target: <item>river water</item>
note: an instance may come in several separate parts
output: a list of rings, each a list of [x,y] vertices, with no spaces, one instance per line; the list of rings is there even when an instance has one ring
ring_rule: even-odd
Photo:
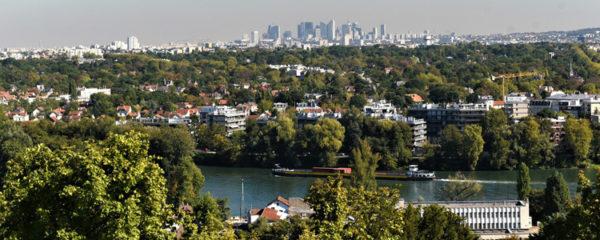
[[[293,197],[303,197],[308,193],[308,188],[315,178],[307,177],[283,177],[271,175],[271,169],[218,167],[210,166],[200,166],[205,179],[205,185],[202,191],[211,193],[212,197],[228,198],[228,205],[231,209],[231,215],[240,215],[242,180],[244,178],[244,200],[243,211],[253,208],[262,208],[272,200],[279,196],[286,198]],[[517,171],[473,171],[462,173],[482,184],[482,192],[473,200],[513,200],[517,198],[516,185]],[[437,181],[404,181],[378,180],[379,186],[399,186],[401,196],[406,200],[416,201],[421,197],[426,201],[436,201],[436,190],[448,182],[448,176],[455,172],[436,172]],[[530,170],[531,186],[535,189],[543,189],[547,178],[551,176],[554,170]],[[562,169],[558,170],[564,175],[572,195],[576,192],[578,169]],[[592,178],[596,172],[592,169],[586,169],[585,174],[588,178]]]

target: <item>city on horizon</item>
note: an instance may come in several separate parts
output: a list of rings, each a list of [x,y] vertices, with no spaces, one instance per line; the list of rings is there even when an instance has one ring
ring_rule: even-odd
[[[141,39],[143,44],[160,45],[169,43],[234,41],[253,31],[266,32],[268,24],[280,26],[282,35],[286,30],[291,30],[295,36],[297,23],[308,21],[319,22],[334,19],[339,27],[347,21],[358,22],[366,33],[373,27],[386,24],[390,33],[419,33],[426,29],[433,33],[444,34],[480,35],[531,32],[564,31],[594,27],[588,24],[600,21],[600,17],[593,10],[600,8],[600,3],[590,2],[586,3],[536,0],[525,3],[514,0],[483,4],[470,0],[461,0],[449,2],[439,0],[392,2],[384,0],[375,0],[367,3],[356,0],[347,1],[342,4],[335,1],[306,1],[300,4],[283,3],[271,0],[262,0],[252,3],[229,1],[198,3],[181,0],[170,2],[154,0],[150,2],[129,1],[73,2],[66,0],[51,1],[11,2],[3,6],[6,18],[19,20],[0,24],[3,37],[0,41],[0,48],[49,48],[67,46],[102,44],[133,35]],[[519,8],[513,8],[518,3]]]

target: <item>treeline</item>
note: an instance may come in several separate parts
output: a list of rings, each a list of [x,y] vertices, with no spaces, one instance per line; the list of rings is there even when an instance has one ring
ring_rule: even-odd
[[[303,128],[298,128],[292,113],[290,118],[281,116],[275,121],[270,121],[264,125],[259,125],[253,120],[248,120],[245,131],[236,132],[229,138],[222,126],[215,125],[211,127],[199,124],[193,124],[192,131],[200,149],[211,150],[216,154],[200,154],[199,162],[212,165],[270,167],[277,163],[287,167],[340,166],[349,166],[351,163],[348,157],[361,140],[366,140],[372,148],[372,152],[381,156],[377,168],[391,170],[401,168],[409,164],[420,164],[427,169],[438,170],[513,170],[522,162],[533,168],[583,167],[600,162],[600,133],[600,126],[591,123],[585,119],[567,118],[563,129],[558,134],[562,141],[556,146],[552,139],[555,131],[550,120],[540,117],[532,117],[523,119],[518,123],[510,125],[502,110],[491,109],[486,115],[481,125],[469,125],[462,131],[453,125],[448,125],[442,132],[438,144],[426,143],[422,150],[413,152],[411,127],[402,122],[367,118],[357,109],[353,108],[344,113],[341,120],[321,119],[314,125],[307,125]]]
[[[486,115],[481,125],[469,125],[462,132],[455,126],[449,125],[442,131],[439,145],[427,145],[424,150],[424,164],[433,169],[456,170],[491,170],[516,169],[519,163],[525,163],[532,168],[543,168],[584,167],[590,164],[598,162],[598,136],[599,126],[590,124],[589,120],[583,119],[567,118],[562,130],[552,129],[560,126],[554,126],[547,118],[533,117],[522,119],[518,124],[508,125],[506,116],[501,110],[491,109]],[[555,132],[558,134],[554,137],[562,139],[556,147],[552,139]]]
[[[279,101],[294,104],[302,99],[304,93],[311,92],[326,93],[321,105],[332,109],[348,107],[351,95],[371,96],[390,101],[402,109],[413,102],[405,94],[416,93],[431,102],[475,102],[478,95],[491,95],[496,99],[502,99],[502,84],[488,80],[490,75],[537,71],[544,79],[525,77],[504,82],[506,91],[530,92],[542,97],[538,92],[538,86],[545,85],[566,91],[577,91],[600,94],[599,73],[593,66],[598,65],[598,53],[587,49],[585,45],[546,43],[485,46],[477,43],[448,46],[435,46],[410,49],[381,46],[356,48],[339,46],[309,50],[295,49],[251,49],[243,51],[229,51],[219,50],[213,53],[197,53],[182,55],[142,54],[105,54],[104,60],[82,64],[66,59],[45,60],[41,59],[22,60],[6,59],[0,62],[0,90],[8,90],[15,86],[22,90],[41,84],[58,92],[76,96],[76,87],[110,87],[115,95],[108,98],[110,105],[103,114],[115,114],[110,109],[119,105],[140,105],[140,109],[173,109],[174,103],[186,101],[200,105],[215,99],[199,97],[200,93],[220,92],[232,104],[254,101],[258,103]],[[300,78],[289,75],[283,70],[272,69],[266,64],[301,64],[332,69],[335,73],[310,73]],[[165,92],[144,93],[138,87],[148,84],[162,85],[166,81],[172,83]],[[577,75],[583,77],[585,82],[570,80],[568,73],[571,60]],[[236,89],[233,85],[248,82],[250,89]],[[14,104],[33,110],[25,100]],[[354,92],[350,93],[345,90],[345,86],[354,86]],[[269,84],[267,89],[263,89],[263,83]],[[273,96],[272,90],[280,92]],[[185,89],[181,95],[178,90]]]
[[[373,152],[381,155],[382,159],[378,165],[383,169],[395,169],[404,167],[412,161],[412,131],[408,125],[402,122],[367,118],[357,109],[353,108],[344,114],[343,118],[339,121],[332,119],[320,119],[314,124],[307,124],[303,128],[299,128],[294,114],[287,114],[293,117],[279,116],[276,121],[270,121],[263,125],[258,125],[254,119],[247,120],[245,131],[234,132],[229,138],[223,126],[218,125],[208,126],[194,122],[191,129],[200,149],[211,150],[216,154],[199,154],[199,162],[204,164],[234,166],[272,167],[276,164],[280,164],[285,167],[342,166],[350,164],[348,156],[354,147],[358,147],[360,139],[366,139],[373,147]]]

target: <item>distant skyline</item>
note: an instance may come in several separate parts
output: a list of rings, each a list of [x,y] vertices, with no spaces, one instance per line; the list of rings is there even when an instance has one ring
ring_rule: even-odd
[[[296,36],[296,25],[302,21],[326,22],[334,18],[338,27],[347,21],[357,22],[368,32],[373,27],[385,23],[389,33],[421,32],[427,28],[434,33],[480,34],[522,32],[540,32],[556,30],[570,30],[592,27],[600,27],[600,1],[592,0],[397,0],[336,0],[313,0],[293,1],[271,0],[222,0],[216,1],[194,0],[96,0],[0,0],[3,17],[0,23],[0,48],[47,47],[99,44],[106,44],[116,40],[125,41],[128,36],[135,35],[142,45],[175,42],[230,41],[256,30],[263,34],[269,25],[280,25],[282,31],[291,30]]]

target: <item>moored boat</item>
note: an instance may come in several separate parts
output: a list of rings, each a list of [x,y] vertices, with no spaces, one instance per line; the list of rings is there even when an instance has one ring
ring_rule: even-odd
[[[278,176],[314,177],[341,176],[347,178],[351,176],[352,169],[345,167],[328,168],[326,167],[314,167],[311,169],[294,169],[282,168],[277,165],[272,170],[272,174]],[[435,180],[435,172],[432,172],[424,170],[419,170],[417,165],[410,165],[408,171],[404,173],[388,172],[376,172],[375,175],[376,179],[397,180],[424,181]]]

